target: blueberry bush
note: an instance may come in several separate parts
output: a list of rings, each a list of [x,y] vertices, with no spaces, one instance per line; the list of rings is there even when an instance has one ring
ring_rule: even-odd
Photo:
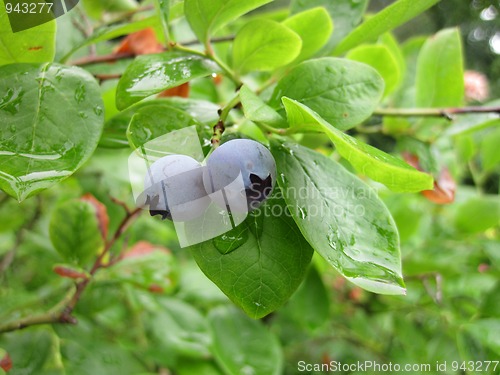
[[[488,76],[467,70],[467,44],[459,27],[449,27],[419,36],[412,22],[437,9],[440,0],[397,0],[372,8],[367,0],[149,0],[67,1],[59,15],[56,1],[40,2],[55,8],[43,17],[22,12],[25,1],[4,1],[0,6],[0,374],[75,375],[219,374],[236,375],[364,373],[357,362],[400,366],[408,373],[425,373],[454,374],[500,373],[500,153],[500,101],[489,99]],[[179,241],[179,227],[172,217],[174,197],[165,190],[170,178],[183,173],[172,190],[183,192],[179,217],[187,234],[205,231],[211,218],[203,214],[211,204],[233,224],[231,230],[185,248]],[[139,181],[144,190],[138,199],[132,193],[129,157],[163,144],[169,136],[174,150],[150,165]],[[495,1],[475,1],[471,7],[482,6],[481,19],[494,23],[499,8]],[[229,209],[227,197],[244,195],[244,220]],[[243,187],[230,187],[237,174],[242,175]],[[410,38],[396,32],[410,25]],[[223,201],[207,198],[222,190]],[[199,153],[187,149],[192,142],[199,144]]]

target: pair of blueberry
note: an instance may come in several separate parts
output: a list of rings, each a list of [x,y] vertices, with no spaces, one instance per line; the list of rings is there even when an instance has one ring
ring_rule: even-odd
[[[242,212],[248,212],[258,207],[272,192],[276,177],[276,167],[274,159],[268,149],[258,142],[246,139],[234,139],[223,144],[214,151],[208,158],[204,167],[194,159],[185,155],[170,155],[160,158],[151,165],[145,178],[145,190],[146,202],[152,216],[157,215],[178,221],[188,221],[201,216],[212,202],[229,211]]]

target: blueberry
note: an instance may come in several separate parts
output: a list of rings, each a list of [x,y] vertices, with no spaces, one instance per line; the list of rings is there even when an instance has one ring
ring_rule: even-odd
[[[250,211],[258,207],[272,192],[276,177],[276,166],[274,158],[268,149],[256,141],[245,139],[235,139],[226,142],[216,149],[207,159],[207,166],[203,175],[203,180],[206,191],[210,194],[223,190],[223,195],[218,194],[211,197],[220,206],[226,208],[227,205],[231,209],[239,212]]]
[[[148,170],[144,183],[144,188],[145,204],[149,205],[150,216],[161,215],[163,220],[166,218],[177,221],[188,221],[200,216],[206,209],[210,203],[210,198],[208,197],[203,184],[203,167],[194,159],[188,156],[182,155],[169,155],[159,159],[152,164]]]

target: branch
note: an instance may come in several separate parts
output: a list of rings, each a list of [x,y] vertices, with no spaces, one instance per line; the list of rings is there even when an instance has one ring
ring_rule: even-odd
[[[452,121],[452,115],[458,115],[476,113],[495,113],[500,114],[500,106],[474,106],[472,107],[461,107],[439,108],[390,108],[378,109],[372,114],[383,116],[410,117],[443,117]]]
[[[99,63],[114,62],[122,59],[133,58],[135,55],[131,53],[112,53],[112,54],[97,56],[87,56],[70,62],[69,65],[76,65],[80,66],[94,64]]]
[[[112,238],[106,242],[104,249],[94,263],[89,273],[91,277],[80,281],[76,285],[75,291],[67,296],[48,312],[42,314],[27,317],[0,325],[0,333],[8,332],[36,325],[51,324],[76,324],[77,320],[72,313],[86,288],[92,279],[92,277],[99,269],[108,266],[102,262],[112,247],[121,236],[129,225],[141,212],[141,207],[134,210],[126,209],[126,215],[122,220]]]
[[[135,55],[131,53],[120,53],[116,54],[112,53],[107,55],[97,56],[90,55],[79,59],[74,60],[69,62],[69,65],[76,65],[81,66],[93,64],[111,62],[115,62],[119,60],[131,58],[135,57]],[[234,36],[227,36],[225,37],[215,38],[210,41],[213,43],[219,43],[234,40]],[[181,46],[189,46],[199,44],[201,43],[197,40],[191,40],[181,44],[183,45],[174,43],[174,46],[181,48]]]

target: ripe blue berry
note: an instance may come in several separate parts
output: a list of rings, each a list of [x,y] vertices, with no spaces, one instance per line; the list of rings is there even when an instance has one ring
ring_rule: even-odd
[[[151,165],[145,178],[144,185],[145,189],[144,193],[146,198],[145,204],[149,205],[150,216],[161,215],[163,220],[166,218],[177,221],[188,221],[200,216],[206,209],[211,202],[204,188],[203,179],[203,167],[194,159],[188,156],[182,155],[169,155],[159,159]]]
[[[212,197],[219,206],[240,212],[250,211],[258,207],[272,192],[276,177],[276,166],[274,158],[268,149],[256,141],[245,139],[234,139],[223,144],[214,151],[207,159],[207,166],[203,175],[203,181],[207,193],[211,194],[223,190],[224,194],[222,200],[219,194]]]

